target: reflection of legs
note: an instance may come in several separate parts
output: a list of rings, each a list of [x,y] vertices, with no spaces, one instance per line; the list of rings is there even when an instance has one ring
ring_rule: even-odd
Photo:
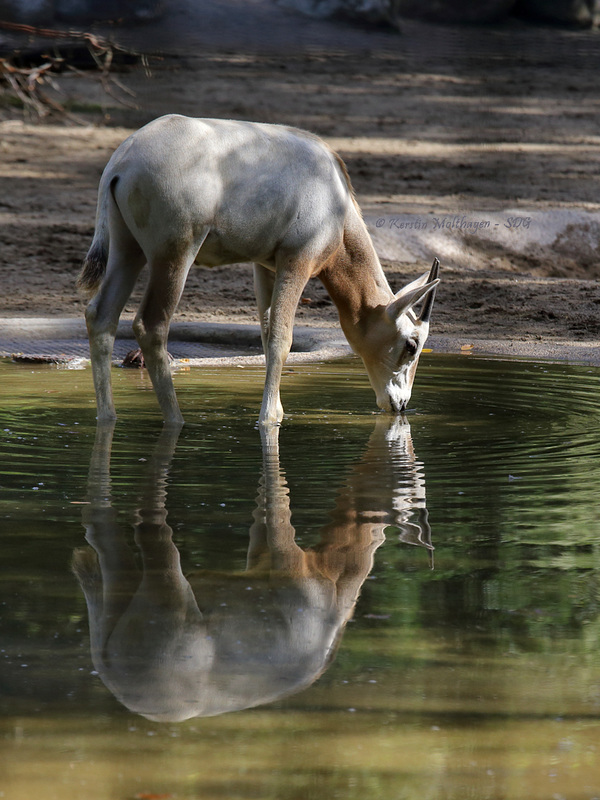
[[[188,583],[181,571],[179,552],[172,540],[172,530],[167,523],[167,482],[169,471],[181,428],[177,426],[167,426],[163,430],[149,462],[149,468],[139,512],[139,520],[135,527],[135,541],[140,550],[143,566],[143,578],[135,601],[145,603],[149,601],[165,610],[189,607],[197,609]]]
[[[254,522],[250,530],[250,539],[247,560],[247,570],[265,571],[269,569],[291,576],[302,575],[305,555],[295,541],[295,530],[291,522],[290,496],[284,472],[281,468],[278,450],[272,446],[279,429],[271,427],[261,428],[261,437],[263,445],[263,467],[256,500],[256,508],[253,514]]]
[[[98,423],[88,476],[87,505],[82,506],[82,519],[86,532],[86,539],[92,547],[78,548],[73,553],[72,568],[83,590],[88,608],[92,650],[101,652],[117,622],[129,604],[141,581],[141,574],[137,568],[133,554],[117,521],[117,514],[112,505],[110,471],[110,459],[115,421]]]
[[[140,603],[148,609],[148,603],[164,612],[189,609],[195,613],[199,613],[191,588],[181,569],[180,554],[172,538],[172,528],[166,524],[167,511],[162,509],[162,523],[159,522],[159,513],[155,510],[149,513],[144,509],[140,509],[141,520],[135,527],[135,541],[141,552],[143,576],[134,600],[136,604]]]
[[[93,377],[96,395],[98,420],[108,420],[116,417],[112,396],[111,383],[111,360],[115,336],[121,312],[130,295],[140,271],[146,259],[137,245],[128,247],[113,246],[111,241],[110,254],[104,279],[98,292],[86,308],[86,320],[90,344]]]
[[[179,302],[193,257],[183,256],[178,259],[156,259],[150,264],[151,272],[144,299],[133,324],[134,331],[139,344],[166,423],[171,424],[182,424],[183,420],[175,394],[167,350],[167,342],[170,322]]]
[[[283,409],[281,404],[279,390],[283,366],[291,348],[295,313],[302,292],[311,274],[311,262],[307,259],[297,258],[293,260],[280,259],[273,286],[271,306],[268,316],[267,339],[265,351],[266,359],[266,379],[259,421],[263,425],[278,425],[283,417]],[[264,275],[262,282],[263,293],[266,293]]]

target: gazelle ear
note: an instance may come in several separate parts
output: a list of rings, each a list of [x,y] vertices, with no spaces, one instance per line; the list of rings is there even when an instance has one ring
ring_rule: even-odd
[[[420,320],[427,323],[429,322],[435,297],[435,287],[428,295],[424,303],[420,316]],[[440,263],[438,259],[435,257],[429,275],[429,282],[439,282],[439,277],[438,279]]]
[[[405,286],[396,293],[395,297],[398,301],[402,297],[411,293],[415,290],[424,287],[427,283],[429,279],[429,272],[426,272],[418,278],[414,280]]]
[[[429,322],[436,288],[440,281],[438,277],[439,271],[439,260],[435,258],[430,273],[425,273],[421,277],[410,283],[397,293],[394,300],[388,305],[386,310],[389,318],[395,321],[400,315],[407,313],[415,305],[425,299],[425,303],[419,319],[424,322]]]

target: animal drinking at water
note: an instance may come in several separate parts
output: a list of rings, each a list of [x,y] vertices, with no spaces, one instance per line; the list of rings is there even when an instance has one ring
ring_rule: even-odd
[[[390,288],[356,202],[344,162],[320,138],[302,130],[278,125],[167,115],[148,124],[123,142],[109,161],[100,182],[95,234],[78,282],[92,296],[86,315],[99,420],[115,419],[110,373],[113,344],[120,314],[145,263],[149,268],[148,284],[133,327],[167,424],[183,422],[175,393],[166,347],[170,322],[178,304],[189,270],[193,265],[214,266],[247,261],[254,263],[254,280],[266,365],[266,379],[259,421],[264,426],[279,424],[284,414],[279,393],[283,366],[291,348],[295,310],[308,279],[318,275],[337,307],[341,326],[353,350],[362,357],[380,408],[396,414],[406,410],[419,356],[427,337],[439,266],[436,258],[432,270],[394,294]]]

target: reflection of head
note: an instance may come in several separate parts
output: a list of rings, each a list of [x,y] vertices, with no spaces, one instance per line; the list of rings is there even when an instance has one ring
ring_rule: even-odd
[[[391,437],[392,426],[378,422],[364,457],[358,462],[338,498],[329,523],[322,528],[322,540],[314,549],[302,550],[295,542],[287,488],[275,447],[265,448],[254,521],[251,528],[246,572],[220,573],[203,570],[184,577],[166,518],[166,476],[178,435],[165,430],[150,462],[150,473],[135,535],[142,562],[141,571],[118,526],[110,501],[109,465],[112,430],[99,429],[90,467],[90,504],[83,509],[86,537],[92,546],[74,551],[73,568],[84,592],[89,613],[92,656],[96,670],[109,690],[129,709],[155,721],[178,721],[197,716],[210,716],[269,703],[308,686],[328,667],[373,562],[374,552],[384,539],[383,528],[398,518],[398,499],[390,487],[373,484],[372,475],[381,471],[402,480],[414,461],[408,425]],[[396,465],[399,438],[405,455]],[[424,488],[417,501],[424,507]],[[400,492],[409,504],[411,492]]]

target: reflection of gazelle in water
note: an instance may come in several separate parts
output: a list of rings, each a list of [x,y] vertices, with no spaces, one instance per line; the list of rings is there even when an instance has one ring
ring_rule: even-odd
[[[383,529],[391,523],[403,529],[402,537],[431,548],[425,509],[424,481],[414,456],[408,424],[380,417],[367,448],[338,497],[330,523],[323,528],[320,544],[305,551],[295,543],[288,492],[276,446],[264,446],[263,469],[250,537],[246,570],[238,573],[197,572],[184,578],[170,528],[166,522],[166,478],[178,434],[165,428],[150,462],[150,473],[135,529],[135,540],[141,554],[141,572],[119,528],[111,502],[109,468],[113,426],[99,426],[90,467],[89,504],[84,510],[86,537],[93,548],[76,549],[72,563],[88,604],[92,659],[103,682],[129,709],[154,720],[177,721],[196,716],[208,716],[268,703],[312,684],[329,664],[373,563],[373,555],[384,539]],[[412,506],[423,510],[421,523],[409,523],[406,519]],[[382,510],[382,484],[390,489],[383,501],[394,509]]]

